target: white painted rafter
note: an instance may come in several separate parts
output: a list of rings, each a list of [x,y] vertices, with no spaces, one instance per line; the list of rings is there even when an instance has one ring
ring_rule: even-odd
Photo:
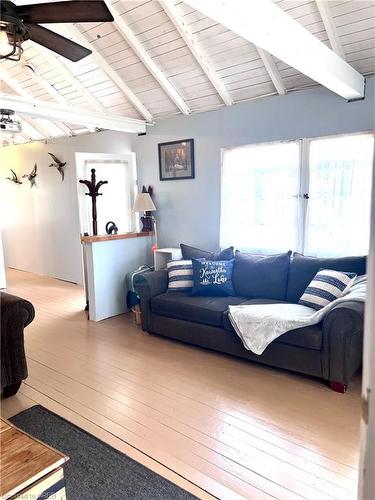
[[[235,2],[228,0],[185,0],[186,3],[255,45],[265,50],[309,77],[347,100],[360,99],[364,97],[364,77],[351,66],[278,6],[271,0],[263,0],[255,2],[244,0],[239,0]]]
[[[0,80],[4,81],[4,82],[18,94],[23,97],[27,98],[32,99],[31,94],[27,90],[23,88],[15,78],[11,76],[7,70],[5,69],[3,64],[0,64]],[[36,130],[44,137],[42,138],[47,138],[51,135],[47,130],[35,123],[30,119],[23,114],[19,113],[21,116],[21,118]]]
[[[190,109],[189,107],[162,71],[147,52],[129,27],[113,5],[107,0],[106,3],[114,18],[114,23],[121,34],[132,49],[157,81],[164,91],[180,110],[184,114],[190,114]]]
[[[257,47],[257,51],[277,91],[279,95],[285,95],[287,92],[280,73],[272,56],[272,55],[263,49]]]
[[[23,121],[27,123],[31,128],[35,130],[40,134],[42,139],[50,138],[51,136],[50,132],[44,127],[37,123],[33,120],[24,114],[22,113],[18,113],[18,115],[21,119]]]
[[[5,108],[12,109],[16,112],[23,113],[33,117],[43,118],[49,120],[66,122],[83,126],[91,126],[99,128],[132,133],[144,133],[146,130],[146,122],[141,120],[134,119],[111,114],[109,115],[104,113],[92,112],[80,109],[70,109],[63,105],[52,104],[45,101],[27,98],[8,94],[0,93],[0,101]]]
[[[195,59],[200,66],[215,89],[220,96],[224,103],[228,106],[233,104],[233,99],[223,83],[206,58],[201,48],[197,44],[190,29],[183,20],[172,0],[159,0],[159,2],[163,8],[163,9],[190,50]]]
[[[88,48],[92,51],[92,55],[97,64],[101,68],[124,95],[127,100],[132,104],[148,123],[153,123],[153,116],[141,101],[128,86],[119,75],[99,52],[89,40],[79,31],[77,27],[72,24],[61,26],[61,34],[70,35],[76,42]]]
[[[67,81],[68,81],[72,88],[82,94],[85,99],[90,106],[95,110],[100,112],[104,112],[105,108],[86,88],[80,81],[60,59],[51,51],[43,47],[38,46],[37,50],[50,65]]]
[[[36,67],[32,64],[26,61],[24,61],[23,69],[28,72],[28,73],[41,87],[45,89],[48,94],[57,102],[61,104],[65,105],[69,107],[70,103],[48,80],[41,75]],[[62,124],[62,126],[69,135],[75,135],[72,129],[66,124]],[[96,129],[88,126],[87,129],[91,132],[95,132]],[[101,111],[105,111],[104,107],[98,109]]]
[[[333,18],[330,9],[329,1],[325,0],[316,0],[316,3],[329,39],[332,50],[340,57],[345,60],[345,56]]]
[[[53,99],[61,104],[68,104],[68,102],[49,81],[44,78],[39,72],[37,68],[26,60],[23,60],[23,70],[28,73],[30,77],[38,83]]]
[[[20,83],[13,77],[9,73],[5,68],[4,65],[0,65],[0,79],[2,80],[19,95],[28,99],[33,100],[32,94],[20,85]],[[71,129],[66,124],[61,122],[62,123],[53,123],[54,126],[61,131],[61,135],[74,135]],[[45,127],[40,127],[39,124],[33,123],[34,128],[38,130],[42,134],[47,138],[53,135],[44,128]]]

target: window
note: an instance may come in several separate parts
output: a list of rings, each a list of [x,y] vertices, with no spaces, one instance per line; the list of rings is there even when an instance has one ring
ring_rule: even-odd
[[[266,253],[276,253],[290,249],[317,256],[361,255],[367,253],[369,236],[372,163],[374,139],[371,134],[345,136],[256,145],[223,150],[220,246],[234,245],[241,250]]]
[[[256,252],[262,252],[266,250],[272,253],[285,248],[297,247],[297,234],[296,230],[298,214],[299,170],[299,148],[297,143],[282,143],[276,144],[238,148],[225,151],[223,159],[222,186],[221,231],[221,246],[226,247],[235,244],[238,249],[251,249]]]
[[[305,252],[310,255],[341,255],[366,254],[368,250],[370,222],[370,205],[372,166],[373,138],[369,135],[359,135],[315,140],[310,141],[309,162],[309,198],[307,214]]]
[[[107,180],[108,184],[103,185],[98,191],[103,194],[97,198],[97,218],[98,234],[105,234],[105,227],[108,221],[113,221],[116,223],[119,233],[135,231],[137,228],[137,218],[132,209],[136,192],[136,174],[135,161],[131,155],[87,154],[77,153],[77,179],[91,179],[91,169],[96,169],[96,181]],[[80,212],[81,233],[86,232],[92,235],[92,208],[91,197],[85,195],[88,191],[85,185],[77,183],[78,197]]]

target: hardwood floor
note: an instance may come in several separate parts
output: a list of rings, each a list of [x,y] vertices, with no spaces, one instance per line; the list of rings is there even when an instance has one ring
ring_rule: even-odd
[[[34,404],[40,404],[59,414],[201,498],[246,499],[282,498],[335,499],[356,498],[360,408],[360,378],[356,376],[345,395],[336,393],[317,380],[262,366],[144,333],[134,324],[132,316],[127,314],[97,323],[86,321],[82,288],[76,285],[19,271],[8,270],[8,291],[29,299],[36,308],[36,319],[25,331],[29,376],[16,396],[2,402],[2,415],[6,418]]]

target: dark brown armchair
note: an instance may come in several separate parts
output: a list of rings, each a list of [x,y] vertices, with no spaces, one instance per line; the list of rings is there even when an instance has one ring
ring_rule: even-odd
[[[35,313],[33,305],[27,300],[9,294],[4,292],[0,292],[0,306],[1,322],[0,326],[1,332],[1,383],[2,395],[4,398],[12,396],[18,391],[22,381],[27,378],[27,366],[24,348],[24,328],[34,319]]]

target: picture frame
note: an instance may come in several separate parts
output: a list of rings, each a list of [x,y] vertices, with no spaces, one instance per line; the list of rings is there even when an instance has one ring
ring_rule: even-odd
[[[191,179],[195,179],[194,147],[194,139],[184,139],[181,140],[163,143],[158,143],[159,163],[159,175],[161,181]]]

